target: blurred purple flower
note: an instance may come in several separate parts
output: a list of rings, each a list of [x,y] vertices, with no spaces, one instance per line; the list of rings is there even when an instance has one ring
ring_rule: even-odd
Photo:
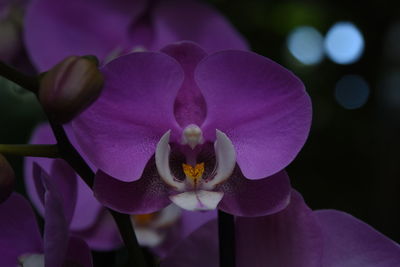
[[[4,203],[0,204],[0,226],[2,230],[0,234],[0,243],[1,265],[5,267],[24,266],[45,266],[60,267],[66,265],[88,267],[92,266],[91,254],[88,246],[82,240],[68,235],[68,224],[71,218],[74,203],[68,199],[64,199],[59,193],[46,173],[44,172],[36,164],[35,169],[35,180],[42,188],[40,197],[44,203],[45,209],[45,220],[43,241],[40,235],[40,231],[36,221],[35,215],[30,205],[23,197],[14,192]],[[62,183],[68,187],[69,181],[60,181],[57,183]]]
[[[72,55],[95,55],[103,62],[123,54],[129,53],[134,50],[157,50],[170,43],[183,40],[190,40],[198,43],[209,52],[225,49],[248,49],[245,41],[222,15],[204,2],[192,0],[137,0],[133,1],[121,0],[58,1],[50,0],[37,0],[30,3],[25,21],[25,39],[27,47],[32,59],[39,71],[45,71],[66,57]]]
[[[293,191],[291,202],[287,208],[280,212],[269,216],[251,218],[237,217],[236,222],[236,267],[243,267],[251,266],[258,267],[311,267],[315,266],[322,267],[353,267],[357,266],[374,267],[387,267],[400,266],[400,246],[361,221],[344,212],[333,210],[327,210],[311,211],[304,202],[299,193]],[[218,254],[217,221],[213,220],[201,227],[175,248],[161,263],[161,267],[181,267],[185,266],[198,267],[206,266],[211,267],[218,267]],[[182,251],[189,251],[192,253],[182,253]]]
[[[217,212],[213,211],[203,212],[192,212],[183,210],[172,204],[157,212],[146,214],[133,215],[131,216],[137,238],[140,245],[148,247],[158,256],[162,258],[166,255],[181,241],[203,224],[217,217]]]
[[[290,193],[290,183],[285,173],[280,171],[291,162],[306,141],[311,121],[311,107],[310,100],[300,80],[284,68],[268,59],[250,52],[232,50],[219,52],[209,55],[194,43],[184,42],[165,47],[161,52],[137,52],[116,59],[101,69],[105,78],[105,84],[101,97],[71,123],[77,140],[89,160],[100,170],[96,176],[94,188],[95,194],[104,205],[119,211],[129,213],[149,213],[160,209],[173,202],[186,210],[206,210],[218,208],[236,215],[255,216],[268,214],[279,211],[287,205]]]
[[[23,10],[25,6],[27,1],[17,0],[1,0],[0,3],[0,60],[5,61],[9,63],[15,64],[20,62],[22,58],[23,49],[22,42],[22,31],[21,27],[23,16]]]
[[[36,164],[45,170],[55,181],[62,180],[68,181],[70,185],[66,186],[59,184],[58,189],[65,198],[76,203],[74,209],[71,221],[69,227],[70,232],[86,241],[91,249],[98,250],[110,250],[118,248],[122,245],[118,230],[111,215],[95,198],[92,191],[72,169],[65,163],[60,163],[60,160],[27,157],[25,160],[24,172],[26,190],[33,204],[43,217],[45,213],[44,204],[40,196],[40,186],[35,182],[33,168],[34,164]],[[55,144],[55,139],[48,124],[41,124],[35,131],[31,139],[30,143],[35,144]],[[75,190],[67,190],[73,186]]]

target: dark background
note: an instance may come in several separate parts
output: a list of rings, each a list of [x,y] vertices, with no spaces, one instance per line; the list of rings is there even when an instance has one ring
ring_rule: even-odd
[[[394,2],[376,1],[371,2],[341,1],[322,1],[210,0],[208,1],[227,16],[238,30],[248,39],[253,51],[268,57],[290,69],[302,79],[313,101],[313,123],[309,139],[300,154],[288,169],[294,187],[301,192],[309,206],[314,209],[336,209],[346,211],[366,222],[395,241],[400,242],[400,163],[400,26],[400,9]],[[345,65],[337,64],[326,56],[320,63],[312,66],[303,65],[292,56],[287,47],[287,36],[298,26],[313,26],[324,36],[335,22],[349,21],[358,27],[364,37],[365,45],[362,55],[355,63]],[[34,126],[44,117],[33,96],[1,79],[0,82],[0,143],[26,143]],[[349,74],[362,76],[369,86],[370,92],[367,102],[358,109],[345,109],[335,100],[335,86],[342,77]],[[18,179],[18,191],[23,192],[22,169],[22,159],[18,157],[8,157],[17,173]]]

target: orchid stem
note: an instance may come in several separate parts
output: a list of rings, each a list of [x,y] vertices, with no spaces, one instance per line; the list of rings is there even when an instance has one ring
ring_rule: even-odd
[[[9,80],[30,91],[36,94],[38,92],[39,88],[39,82],[37,77],[33,76],[29,76],[23,73],[22,73],[10,66],[1,61],[0,62],[0,75]]]
[[[30,145],[0,144],[0,153],[5,154],[23,156],[37,157],[56,158],[60,157],[57,145]]]
[[[235,233],[234,216],[219,210],[218,213],[218,221],[219,243],[219,253],[220,267],[235,267]]]

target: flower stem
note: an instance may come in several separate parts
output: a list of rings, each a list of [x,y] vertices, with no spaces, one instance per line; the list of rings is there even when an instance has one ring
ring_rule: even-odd
[[[30,91],[36,94],[38,91],[39,87],[39,83],[38,78],[33,76],[29,76],[23,73],[22,73],[1,61],[0,62],[0,75],[9,80]]]
[[[57,145],[26,145],[4,144],[0,144],[0,153],[5,154],[23,156],[40,157],[55,158],[59,157],[58,149]]]
[[[218,221],[219,241],[220,267],[235,267],[235,233],[234,216],[219,210],[218,213]]]

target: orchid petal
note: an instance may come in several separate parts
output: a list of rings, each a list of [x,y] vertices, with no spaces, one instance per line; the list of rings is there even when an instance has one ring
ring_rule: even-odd
[[[94,223],[89,228],[80,230],[75,230],[73,234],[81,238],[88,244],[91,249],[99,251],[108,251],[116,249],[122,246],[122,242],[121,237],[114,219],[111,215],[110,212],[104,209],[96,218]]]
[[[64,213],[65,202],[55,186],[46,174],[42,171],[42,179],[45,189],[46,189],[44,197],[45,211],[45,218],[44,237],[43,235],[44,243],[45,266],[61,267],[66,255],[68,243],[68,229],[69,227],[66,216]]]
[[[172,204],[171,206],[175,207],[182,211],[180,221],[176,222],[174,226],[170,229],[163,243],[152,250],[161,258],[163,258],[171,252],[180,242],[204,224],[211,220],[217,218],[217,210],[207,211],[191,211],[183,210]]]
[[[184,183],[176,181],[173,176],[170,169],[169,163],[170,147],[169,143],[170,135],[170,130],[168,130],[161,138],[157,145],[155,155],[155,159],[157,170],[162,180],[170,186],[179,191],[183,191],[185,187]]]
[[[217,205],[221,200],[224,194],[220,192],[207,191],[203,190],[194,191],[186,192],[170,196],[170,200],[175,204],[180,207],[186,210],[192,210],[190,211],[199,210],[212,210],[216,209]]]
[[[211,220],[192,233],[175,247],[161,262],[160,267],[203,267],[205,266],[210,267],[219,267],[218,238],[218,225],[217,220]],[[251,265],[239,266],[242,267],[253,266]]]
[[[39,213],[43,216],[44,214],[43,194],[38,192],[37,184],[35,183],[36,179],[34,179],[33,174],[33,164],[37,163],[45,172],[50,173],[53,160],[54,159],[35,157],[26,157],[24,160],[24,176],[25,188],[28,195],[33,205]],[[29,142],[31,144],[56,144],[56,141],[49,125],[47,124],[41,124],[36,127]]]
[[[38,267],[45,266],[44,254],[24,254],[18,258],[18,261],[23,264],[21,265],[24,267]]]
[[[305,142],[310,128],[311,120],[311,103],[302,83],[296,76],[273,61],[254,53],[243,51],[222,51],[211,55],[201,61],[195,72],[195,79],[206,101],[207,107],[207,117],[202,127],[205,140],[214,141],[214,129],[220,129],[230,138],[235,148],[237,156],[237,162],[246,178],[253,179],[261,179],[278,172],[288,165],[295,157]]]
[[[264,263],[269,266],[275,266],[318,267],[322,266],[321,261],[323,248],[322,243],[322,233],[311,209],[308,208],[301,196],[296,192],[292,192],[291,202],[287,208],[280,212],[272,215],[252,218],[238,217],[235,224],[236,234],[236,241],[237,263],[238,267],[257,266],[264,266],[260,263]]]
[[[137,52],[116,59],[105,66],[102,70],[105,77],[105,83],[103,91],[98,100],[72,122],[72,127],[75,133],[78,143],[88,157],[97,168],[122,181],[129,182],[139,179],[147,162],[154,153],[157,143],[165,132],[170,129],[180,132],[179,126],[174,118],[173,105],[175,98],[183,80],[183,70],[174,59],[162,53],[144,52]]]
[[[236,215],[249,217],[269,215],[280,211],[287,207],[290,201],[291,187],[289,178],[285,171],[282,171],[276,174],[266,178],[258,180],[250,180],[244,177],[238,167],[229,179],[219,187],[216,188],[225,193],[223,198],[218,207],[220,209],[228,213]]]
[[[169,1],[159,1],[153,12],[154,22],[154,38],[153,49],[157,50],[162,48],[166,44],[184,40],[189,40],[199,44],[209,53],[220,50],[231,49],[239,49],[248,50],[248,45],[244,39],[224,17],[211,7],[198,1],[188,0],[171,0]]]
[[[77,196],[76,175],[67,163],[62,160],[58,159],[53,161],[51,168],[52,177],[35,162],[33,164],[33,177],[36,183],[36,190],[43,202],[42,205],[46,205],[45,200],[45,196],[47,191],[51,191],[57,195],[62,204],[62,209],[68,224],[70,223],[74,213],[76,204]]]
[[[12,193],[12,195],[4,202],[0,204],[0,226],[1,232],[0,236],[1,264],[4,266],[17,266],[18,258],[24,254],[39,253],[43,253],[43,244],[42,240],[33,210],[28,201],[20,195],[16,193]]]
[[[126,44],[129,30],[132,24],[139,18],[146,8],[146,4],[144,0],[129,1],[118,0],[112,1],[100,1],[96,0],[82,1],[67,1],[37,0],[31,2],[27,11],[25,18],[25,39],[28,50],[33,61],[40,71],[45,71],[66,57],[72,55],[95,55],[102,60],[115,49],[122,44]]]
[[[172,57],[178,61],[184,71],[184,80],[175,100],[174,105],[174,114],[177,121],[182,128],[183,128],[191,124],[200,125],[203,123],[207,112],[206,104],[203,96],[194,79],[194,71],[201,60],[207,55],[205,51],[195,43],[185,41],[176,43],[164,47],[161,51]]]
[[[154,247],[160,244],[161,244],[165,237],[165,233],[160,233],[159,231],[158,233],[156,229],[150,229],[142,227],[135,227],[135,233],[139,243],[142,246]]]
[[[323,267],[351,267],[355,266],[372,267],[376,266],[385,267],[400,266],[400,245],[391,240],[365,223],[344,212],[332,210],[321,210],[315,212],[316,217],[322,229],[324,239]]]
[[[225,133],[224,133],[216,129],[216,140],[214,144],[215,149],[216,161],[217,166],[215,171],[216,175],[210,180],[202,184],[202,188],[210,190],[219,184],[220,184],[229,178],[235,168],[236,164],[236,155],[235,150],[232,143]]]
[[[70,225],[70,229],[73,231],[80,231],[88,228],[93,225],[99,214],[102,208],[102,207],[94,197],[91,189],[84,183],[82,179],[75,174],[72,170],[66,166],[59,170],[53,167],[54,159],[34,157],[26,157],[24,164],[24,177],[26,190],[34,206],[41,215],[44,215],[43,190],[41,181],[33,178],[33,166],[35,162],[38,165],[55,180],[60,180],[59,176],[65,176],[63,170],[71,177],[64,177],[66,181],[72,184],[76,183],[77,191],[75,198],[67,190],[71,186],[65,187],[61,185],[59,189],[68,201],[76,202],[75,208]],[[30,142],[32,144],[55,144],[56,142],[49,124],[40,124],[33,132]],[[85,156],[80,148],[77,144],[69,125],[63,125],[71,142],[81,155]]]
[[[144,214],[154,212],[159,210],[171,203],[168,197],[169,192],[167,186],[162,181],[158,175],[154,162],[154,158],[152,158],[144,170],[142,178],[134,182],[123,182],[113,178],[100,170],[96,174],[93,190],[96,197],[103,205],[110,208],[123,213],[138,214]],[[110,192],[119,192],[116,194],[110,194]]]
[[[182,212],[182,209],[177,206],[173,204],[171,204],[166,207],[160,211],[158,216],[152,224],[152,227],[158,228],[162,227],[166,227],[171,225],[178,221],[181,216]]]

